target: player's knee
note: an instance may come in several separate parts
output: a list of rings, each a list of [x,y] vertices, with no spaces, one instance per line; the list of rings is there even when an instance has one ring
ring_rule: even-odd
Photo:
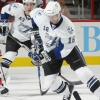
[[[59,95],[59,93],[64,95],[68,95],[69,93],[69,88],[67,83],[63,81],[59,80],[55,80],[54,84],[51,86],[52,91],[58,93]]]
[[[85,66],[83,67],[78,68],[75,72],[79,78],[83,83],[87,84],[88,81],[94,76],[92,72],[88,67]]]
[[[6,53],[2,58],[2,59],[1,63],[3,67],[8,68],[9,68],[10,65],[14,60],[17,53],[15,52],[10,51]]]
[[[57,90],[61,84],[61,81],[57,79],[56,79],[54,83],[52,85],[50,89],[53,91]]]
[[[58,80],[54,80],[56,81],[52,84],[51,89],[52,91],[57,93],[61,93],[66,89],[66,85],[65,82]]]
[[[14,61],[15,57],[17,54],[17,52],[9,51],[1,58],[9,59],[7,60]]]
[[[46,76],[44,78],[44,89],[47,89],[52,86],[52,85],[56,79],[58,75],[59,74],[54,74]]]

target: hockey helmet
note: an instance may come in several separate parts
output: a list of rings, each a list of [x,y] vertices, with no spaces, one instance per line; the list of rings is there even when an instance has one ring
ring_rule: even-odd
[[[58,2],[50,1],[49,1],[45,9],[44,8],[44,13],[48,16],[53,16],[57,14],[59,14],[59,13],[61,10],[60,4]]]
[[[36,3],[36,0],[23,0],[23,3],[28,3],[29,2]]]

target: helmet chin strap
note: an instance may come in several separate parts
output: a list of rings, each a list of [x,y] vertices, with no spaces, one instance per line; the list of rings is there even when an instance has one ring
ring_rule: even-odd
[[[57,22],[59,22],[61,17],[61,13],[59,13],[58,16],[59,21]]]
[[[58,13],[58,23],[60,21],[61,17],[61,13]]]

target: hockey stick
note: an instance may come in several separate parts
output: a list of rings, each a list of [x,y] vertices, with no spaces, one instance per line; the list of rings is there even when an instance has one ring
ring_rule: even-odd
[[[6,79],[3,71],[1,61],[0,63],[1,69],[3,77],[4,80],[6,85],[8,85],[8,84],[10,81],[10,76],[6,77],[8,78]],[[1,51],[0,52],[0,56],[2,56]]]
[[[38,76],[39,82],[40,92],[42,96],[42,94],[41,83],[40,75],[41,77],[40,69],[40,65],[38,60]]]
[[[5,38],[3,39],[0,40],[0,44],[4,44],[5,46],[6,42],[5,44],[5,39],[7,37],[3,36]]]
[[[41,76],[40,71],[40,65],[38,61],[38,75],[39,83],[40,91],[41,95],[43,95],[47,93],[50,87],[45,91],[42,91],[41,87],[41,83],[40,74]],[[10,35],[7,35],[16,42],[22,47],[25,49],[29,52],[31,52],[29,48],[23,44],[18,41],[18,40],[14,38]]]
[[[41,81],[40,76],[41,76],[40,69],[40,62],[38,60],[38,75],[39,83],[40,91],[41,95],[43,95],[47,93],[50,87],[45,91],[42,91],[41,85]]]
[[[23,44],[19,42],[15,37],[14,39],[11,35],[7,35],[16,42],[23,48],[27,50],[29,52],[30,52],[29,48]]]
[[[45,91],[42,91],[41,87],[41,83],[40,74],[41,76],[40,71],[40,65],[38,61],[38,75],[39,83],[40,91],[41,95],[42,95],[46,94],[49,89]],[[18,40],[14,38],[10,35],[7,35],[16,42],[22,47],[28,51],[29,53],[30,51],[30,49],[26,46],[18,41]]]
[[[39,77],[40,73],[40,69],[39,71],[40,67],[40,65],[38,65],[38,69],[39,67],[38,71],[39,83],[41,95],[42,95],[46,94],[50,87],[45,91],[42,91],[41,86],[40,75]],[[77,85],[84,84],[80,81],[74,81],[72,82],[66,79],[64,76],[60,75],[60,77],[69,83],[73,85]],[[7,35],[11,38],[20,45],[20,46],[24,48],[29,52],[30,52],[29,48],[23,44],[18,41],[18,40],[14,38],[10,35]]]
[[[4,80],[6,85],[8,85],[8,84],[10,81],[10,76],[8,76],[6,80],[2,67],[1,63],[0,62],[1,69],[3,76]]]
[[[6,79],[3,71],[1,63],[0,62],[1,69],[3,76],[5,82],[6,84]]]
[[[80,81],[70,81],[68,80],[60,74],[59,76],[63,79],[70,84],[75,85],[79,85],[84,84]]]
[[[76,91],[75,92],[74,90],[73,95],[76,100],[82,100],[78,92]]]
[[[41,76],[40,71],[40,65],[38,61],[38,75],[39,83],[40,91],[41,95],[42,95],[46,94],[51,86],[45,91],[42,91],[41,87],[41,83],[40,74]],[[18,40],[14,38],[10,35],[7,35],[16,42],[22,47],[25,49],[29,52],[30,52],[30,49],[26,46],[18,41]]]
[[[60,70],[59,75],[60,77],[70,84],[75,85],[79,85],[84,84],[80,81],[70,81],[63,76],[62,77],[61,72]]]

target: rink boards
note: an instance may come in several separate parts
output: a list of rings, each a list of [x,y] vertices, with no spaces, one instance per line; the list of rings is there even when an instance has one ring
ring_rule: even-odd
[[[83,21],[85,22],[73,22],[75,26],[76,30],[76,35],[80,48],[82,51],[85,58],[87,64],[91,65],[100,64],[100,30],[99,26],[100,28],[100,23],[98,22],[87,22]],[[13,66],[34,66],[31,63],[31,59],[27,56],[28,54],[26,53],[29,53],[25,50],[21,48],[19,51],[17,56],[15,60],[12,65]],[[0,49],[2,50],[2,54],[6,53],[5,52],[5,45],[1,45],[0,43]],[[0,41],[2,38],[2,40],[4,39],[1,35],[0,37]],[[66,62],[64,62],[63,65],[66,65]]]

